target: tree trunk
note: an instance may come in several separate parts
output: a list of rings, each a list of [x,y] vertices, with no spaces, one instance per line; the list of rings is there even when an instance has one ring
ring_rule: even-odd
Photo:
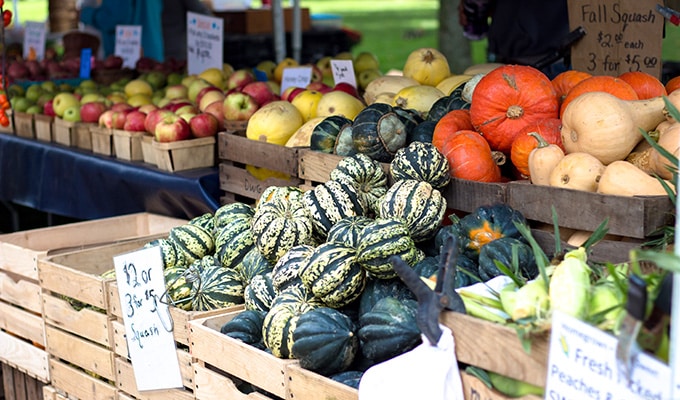
[[[458,21],[458,7],[461,0],[440,0],[439,13],[438,48],[448,59],[452,73],[460,74],[468,67],[472,64],[470,45],[470,41],[463,36],[463,30]]]

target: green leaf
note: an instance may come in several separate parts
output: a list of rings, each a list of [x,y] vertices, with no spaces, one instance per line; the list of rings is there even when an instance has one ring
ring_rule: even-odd
[[[465,368],[465,372],[477,378],[481,381],[489,388],[493,388],[490,378],[486,371],[478,367],[472,366],[468,366]]]
[[[674,253],[653,251],[651,250],[633,249],[631,252],[631,259],[635,261],[649,261],[654,263],[659,267],[668,271],[676,273],[680,273],[680,257]]]
[[[540,246],[536,241],[531,232],[530,228],[525,224],[521,224],[515,221],[514,224],[520,233],[527,241],[531,247],[534,254],[534,256],[540,275],[544,281],[546,287],[549,287],[549,279],[546,270],[547,267],[550,263],[550,261],[543,250]]]

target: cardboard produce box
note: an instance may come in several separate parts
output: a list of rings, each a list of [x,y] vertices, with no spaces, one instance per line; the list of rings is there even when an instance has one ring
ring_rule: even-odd
[[[273,32],[273,16],[272,9],[261,9],[231,10],[214,12],[215,16],[224,20],[224,33],[251,34],[268,34]],[[311,21],[309,8],[300,8],[301,18],[300,22],[301,31],[307,31],[311,29]],[[285,32],[292,32],[293,28],[293,8],[283,8]]]

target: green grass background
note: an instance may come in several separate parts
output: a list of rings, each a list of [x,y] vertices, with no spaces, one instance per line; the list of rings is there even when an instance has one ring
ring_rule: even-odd
[[[354,54],[364,51],[370,51],[377,55],[383,71],[391,69],[401,69],[409,53],[415,49],[422,47],[437,47],[438,12],[439,0],[301,0],[301,6],[310,9],[311,13],[329,13],[341,16],[345,26],[362,33],[362,41],[352,49]],[[47,17],[47,0],[22,0],[17,3],[20,21],[44,21]],[[680,28],[667,23],[666,36],[663,41],[662,56],[663,61],[680,61]],[[477,63],[485,61],[485,41],[471,42],[472,60]],[[260,6],[260,0],[253,0],[252,7]],[[11,2],[6,0],[6,8],[11,7]],[[283,4],[288,6],[288,1],[283,0]],[[408,34],[416,31],[416,35]]]

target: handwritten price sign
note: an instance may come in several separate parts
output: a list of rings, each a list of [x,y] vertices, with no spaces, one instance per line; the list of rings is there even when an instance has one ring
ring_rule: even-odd
[[[27,21],[25,24],[23,51],[23,55],[26,60],[41,60],[44,58],[46,37],[46,27],[45,23],[41,22]]]
[[[160,247],[155,246],[113,257],[125,327],[129,354],[133,367],[138,391],[183,387],[172,329],[173,328],[167,304],[161,301],[161,297],[165,290],[162,257]]]
[[[187,65],[189,74],[199,74],[203,71],[209,68],[218,68],[221,70],[223,66],[223,19],[203,15],[191,12],[187,12]]]
[[[664,18],[656,10],[657,0],[622,1],[612,0],[568,0],[570,26],[572,30],[581,25],[585,30],[587,35],[572,47],[571,56],[572,65],[574,69],[588,72],[595,75],[604,75],[617,76],[628,71],[642,71],[657,77],[661,77],[661,53]]]
[[[123,66],[129,68],[134,68],[136,63],[141,55],[142,26],[134,25],[118,25],[116,28],[116,34],[114,54],[121,57],[123,60]]]
[[[345,82],[356,88],[357,86],[355,74],[352,60],[331,60],[331,66],[335,85],[341,82]]]

